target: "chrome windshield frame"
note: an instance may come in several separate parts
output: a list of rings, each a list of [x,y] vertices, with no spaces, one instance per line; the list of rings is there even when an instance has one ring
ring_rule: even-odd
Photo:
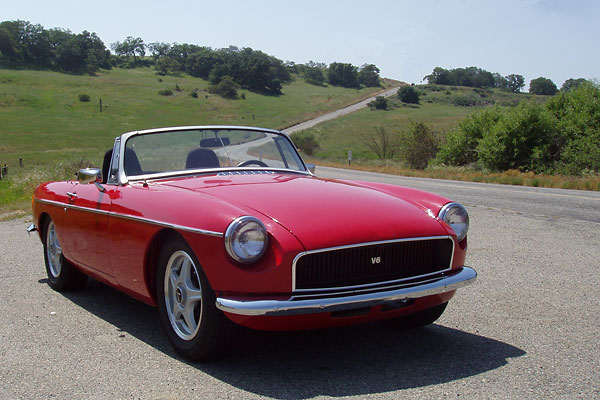
[[[116,145],[117,141],[120,145],[118,149],[119,158],[119,162],[117,178],[118,185],[123,185],[127,184],[131,181],[142,181],[175,177],[204,174],[214,174],[232,171],[272,171],[284,173],[292,173],[312,176],[312,174],[289,135],[281,131],[265,128],[245,126],[213,125],[207,125],[205,126],[179,126],[133,131],[124,133],[115,139],[115,150],[117,149]],[[166,132],[189,131],[198,131],[201,130],[223,130],[250,131],[267,133],[281,136],[288,140],[296,154],[304,170],[296,170],[280,168],[258,167],[246,168],[248,167],[234,168],[230,167],[184,170],[142,175],[129,176],[125,173],[124,162],[127,141],[133,137],[149,134],[154,134]]]

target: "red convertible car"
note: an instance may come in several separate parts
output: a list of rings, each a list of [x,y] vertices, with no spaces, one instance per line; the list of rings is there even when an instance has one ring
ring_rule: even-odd
[[[258,330],[303,330],[385,320],[404,327],[418,327],[432,323],[441,315],[457,289],[476,280],[476,271],[464,265],[467,246],[468,214],[463,206],[437,195],[404,187],[376,183],[320,179],[313,174],[314,166],[306,164],[287,135],[274,130],[227,126],[194,126],[135,131],[120,135],[104,158],[102,169],[89,168],[80,170],[75,181],[44,183],[36,189],[33,200],[33,223],[27,230],[38,232],[43,244],[49,286],[59,291],[83,287],[90,276],[157,308],[168,339],[179,354],[194,361],[214,357],[224,350],[239,325]]]

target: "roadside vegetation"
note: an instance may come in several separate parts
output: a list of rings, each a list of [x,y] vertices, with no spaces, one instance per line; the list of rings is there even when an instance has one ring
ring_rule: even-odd
[[[301,134],[313,138],[319,147],[312,149],[312,161],[322,165],[326,164],[415,176],[497,183],[592,190],[600,190],[600,88],[596,83],[580,79],[570,79],[553,96],[515,93],[505,88],[485,88],[432,84],[401,87],[397,97],[386,98],[385,107],[375,106],[316,126]],[[410,102],[405,101],[408,93],[412,93]],[[352,161],[348,160],[351,151]]]

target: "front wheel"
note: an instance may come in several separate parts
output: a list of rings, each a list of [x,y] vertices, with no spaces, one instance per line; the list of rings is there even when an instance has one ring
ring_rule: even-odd
[[[45,263],[48,279],[49,286],[55,290],[60,291],[64,291],[81,288],[86,284],[88,277],[77,269],[65,259],[62,252],[62,248],[59,242],[55,226],[51,218],[47,218],[44,224],[44,253]]]
[[[167,336],[177,353],[189,360],[196,361],[212,359],[222,354],[229,342],[231,334],[234,329],[233,325],[215,305],[215,295],[197,260],[189,246],[182,239],[176,239],[167,243],[161,251],[156,279],[156,296],[161,323]]]
[[[400,317],[385,321],[389,325],[397,328],[408,329],[414,329],[423,327],[431,324],[441,317],[449,302],[446,302],[425,310],[412,314],[406,316]]]

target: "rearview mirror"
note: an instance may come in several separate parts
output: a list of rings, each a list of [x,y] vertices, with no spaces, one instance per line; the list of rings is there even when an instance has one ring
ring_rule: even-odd
[[[230,139],[227,137],[220,137],[216,138],[206,138],[201,140],[200,143],[200,147],[205,147],[209,148],[214,147],[221,147],[230,145]]]

